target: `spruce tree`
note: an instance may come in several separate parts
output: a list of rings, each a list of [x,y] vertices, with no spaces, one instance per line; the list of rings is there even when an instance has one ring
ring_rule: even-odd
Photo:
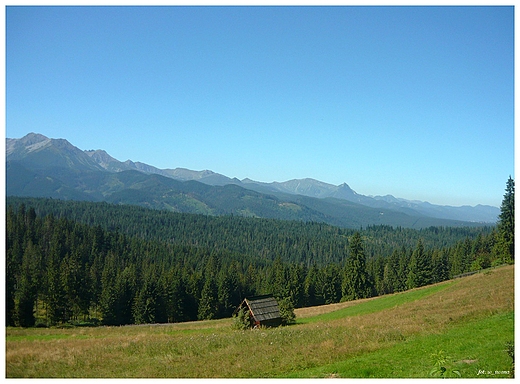
[[[64,242],[57,233],[63,235],[64,231],[60,228],[56,228],[50,247],[50,254],[48,255],[47,268],[47,290],[46,294],[47,304],[47,313],[51,324],[57,324],[68,320],[68,313],[66,295],[63,285],[62,272],[63,263],[61,260],[65,257],[61,256],[63,252],[61,244]]]
[[[317,296],[321,297],[320,301],[326,304],[336,303],[340,301],[342,292],[342,287],[341,270],[337,264],[329,264],[319,270],[317,282],[317,286],[316,290]]]
[[[387,260],[387,262],[384,268],[383,275],[383,282],[385,293],[393,293],[399,291],[399,280],[398,276],[399,264],[399,252],[395,249]]]
[[[217,285],[218,293],[218,302],[219,312],[218,317],[229,317],[233,312],[236,307],[232,301],[232,283],[231,279],[226,270],[222,269],[221,270],[218,275]]]
[[[449,276],[448,263],[448,259],[446,251],[435,249],[432,254],[432,283],[435,283],[447,280]]]
[[[29,238],[23,257],[16,293],[15,309],[18,325],[22,327],[32,327],[35,323],[35,312],[34,308],[37,295],[37,283],[36,279],[37,271],[35,263],[38,261],[39,257],[37,247],[33,245],[32,241]]]
[[[115,300],[114,307],[116,310],[116,320],[117,324],[131,324],[134,322],[133,313],[133,309],[136,292],[136,276],[135,265],[127,267],[116,276],[114,289],[115,291]]]
[[[216,283],[213,277],[208,277],[205,281],[203,288],[201,292],[201,297],[199,303],[198,312],[198,316],[197,316],[199,320],[207,320],[216,318],[218,311],[218,293],[217,295],[218,288]]]
[[[109,254],[105,259],[105,263],[103,268],[101,280],[101,289],[99,302],[102,319],[102,323],[105,325],[120,325],[118,322],[118,316],[116,307],[117,297],[117,292],[115,284],[117,273],[116,262],[117,264],[116,258],[113,254]]]
[[[159,283],[159,277],[157,272],[152,265],[145,270],[142,283],[140,289],[137,290],[135,300],[134,298],[132,315],[136,324],[161,323],[167,322],[167,317],[163,292]],[[126,295],[123,295],[118,302],[126,304],[130,298]],[[126,297],[124,301],[120,300]],[[131,285],[128,286],[130,289]]]
[[[498,227],[498,238],[495,247],[495,254],[505,262],[510,262],[514,261],[514,229],[515,231],[514,222],[514,181],[510,176],[506,185],[506,192],[503,199],[501,207],[501,212],[499,216]]]
[[[410,262],[411,256],[411,251],[407,250],[403,245],[399,255],[399,260],[397,274],[398,278],[397,287],[394,291],[400,292],[404,291],[409,288],[407,282],[409,271]]]
[[[431,265],[431,259],[427,253],[425,252],[423,244],[421,239],[419,239],[416,248],[413,253],[410,261],[410,265],[408,277],[408,288],[410,289],[423,286],[431,283],[432,278]]]
[[[352,300],[369,297],[371,295],[372,287],[366,268],[366,258],[360,233],[356,232],[350,240],[350,254],[346,261],[342,290],[343,300]]]
[[[317,288],[318,274],[319,272],[317,267],[314,263],[311,268],[307,272],[304,283],[305,305],[308,306],[312,306],[322,304],[318,297],[317,292]]]

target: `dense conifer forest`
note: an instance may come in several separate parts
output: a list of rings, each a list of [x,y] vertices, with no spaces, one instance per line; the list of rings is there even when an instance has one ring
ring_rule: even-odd
[[[270,293],[298,307],[332,303],[402,291],[452,278],[463,273],[512,262],[514,256],[514,182],[510,178],[498,226],[457,228],[435,227],[419,230],[378,226],[350,230],[319,223],[223,216],[210,216],[167,212],[126,205],[9,197],[7,201],[6,224],[6,285],[7,325],[27,327],[79,323],[114,325],[171,322],[228,317],[245,296]]]

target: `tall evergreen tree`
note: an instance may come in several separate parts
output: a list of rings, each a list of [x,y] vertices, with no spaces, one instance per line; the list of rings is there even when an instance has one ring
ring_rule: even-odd
[[[398,292],[405,291],[408,287],[407,281],[408,279],[409,270],[411,255],[411,250],[407,250],[403,245],[399,255],[399,260],[397,274],[398,277],[397,288],[394,290]]]
[[[136,324],[159,323],[163,323],[167,322],[166,305],[163,292],[159,283],[158,273],[153,266],[149,266],[144,273],[142,284],[140,290],[138,290],[134,303],[133,311],[132,313]]]
[[[342,280],[341,271],[340,267],[336,264],[330,264],[319,270],[317,286],[316,292],[320,298],[320,302],[327,304],[336,303],[340,301],[342,293]]]
[[[356,232],[352,237],[350,241],[350,254],[346,261],[342,290],[343,300],[352,300],[369,297],[373,288],[366,269],[366,258],[360,233]]]
[[[47,292],[48,314],[51,325],[67,321],[70,312],[67,307],[67,300],[62,277],[63,258],[65,258],[64,239],[66,231],[62,222],[58,221],[53,233],[52,242],[50,246],[50,252],[48,256],[47,269]]]
[[[304,282],[305,306],[313,306],[318,305],[323,303],[319,299],[319,294],[318,296],[317,291],[318,277],[319,271],[315,263],[308,270]]]
[[[408,277],[408,288],[410,289],[423,286],[431,283],[432,278],[431,263],[431,259],[427,253],[425,252],[423,244],[421,239],[419,239],[416,248],[413,253],[410,261],[410,265]]]
[[[448,259],[446,251],[435,249],[432,254],[432,283],[435,283],[447,280],[449,278],[448,263]]]
[[[514,182],[510,175],[506,185],[506,192],[503,199],[501,207],[501,212],[499,216],[498,227],[498,238],[495,247],[495,252],[498,257],[502,258],[503,262],[510,262],[514,261],[514,232],[515,228],[514,219],[514,191],[515,187]]]
[[[218,288],[216,283],[213,277],[209,276],[205,281],[203,288],[201,292],[201,297],[199,303],[198,312],[198,316],[197,316],[199,320],[206,320],[213,319],[217,316],[218,312]]]
[[[114,288],[116,296],[114,306],[116,309],[116,319],[117,324],[132,324],[134,321],[132,310],[136,293],[136,277],[135,264],[127,267],[117,275]]]
[[[290,283],[289,278],[288,267],[282,261],[280,256],[277,256],[274,261],[270,269],[271,272],[269,277],[270,279],[270,290],[274,295],[276,297],[280,299],[290,296]]]
[[[88,313],[88,304],[84,303],[84,298],[83,291],[85,287],[85,274],[82,270],[80,261],[75,256],[67,254],[67,255],[61,264],[61,278],[65,296],[66,306],[68,309],[69,317],[76,316],[81,313],[82,314]]]
[[[393,293],[399,291],[398,271],[399,269],[399,252],[395,249],[387,260],[385,267],[384,266],[383,279],[384,293]]]
[[[100,307],[103,325],[120,325],[118,321],[118,316],[116,304],[118,297],[115,283],[117,274],[116,263],[117,263],[115,255],[111,253],[105,258],[105,263],[103,268],[101,280]]]
[[[299,307],[303,306],[305,294],[304,289],[304,280],[306,272],[304,267],[299,264],[292,264],[287,267],[287,272],[289,276],[287,284],[288,286],[289,295],[288,297],[295,307]]]
[[[39,259],[36,255],[38,251],[29,238],[23,258],[16,294],[16,316],[18,325],[22,327],[32,327],[35,323],[35,313],[34,309],[37,295],[36,276],[37,273],[35,263]]]
[[[16,255],[17,251],[14,250],[14,240],[16,225],[16,216],[13,208],[10,204],[7,208],[6,219],[6,287],[6,326],[15,326],[15,304],[16,274],[17,267],[19,266]]]
[[[217,283],[218,289],[218,306],[219,310],[218,317],[229,317],[233,312],[236,306],[232,301],[232,281],[230,276],[225,269],[221,269],[218,275]]]

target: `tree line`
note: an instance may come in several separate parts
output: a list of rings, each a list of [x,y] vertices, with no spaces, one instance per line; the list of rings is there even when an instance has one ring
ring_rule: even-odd
[[[315,263],[319,265],[342,262],[349,250],[348,240],[357,230],[362,232],[364,248],[367,257],[389,256],[396,247],[414,248],[420,238],[426,248],[441,248],[454,245],[455,243],[468,237],[474,239],[480,234],[488,234],[494,229],[490,227],[430,227],[419,230],[385,225],[370,226],[356,230],[337,227],[323,223],[252,218],[236,216],[213,216],[148,209],[144,207],[80,201],[67,201],[51,199],[8,197],[7,203],[15,209],[21,204],[34,208],[39,217],[51,214],[56,218],[63,218],[93,226],[98,226],[111,232],[115,231],[144,239],[161,241],[181,245],[230,251],[251,258],[260,258],[272,261],[277,257],[289,263],[304,263],[309,267]]]
[[[199,215],[174,214],[126,206],[112,206],[102,203],[71,203],[42,199],[8,200],[6,219],[6,325],[14,326],[52,325],[82,321],[113,325],[171,322],[228,317],[245,296],[269,293],[288,300],[296,307],[325,304],[397,292],[445,280],[462,273],[514,261],[514,182],[509,178],[497,228],[464,229],[432,228],[422,231],[383,227],[374,227],[352,231],[321,224],[248,219],[234,217],[212,218]],[[100,225],[102,216],[115,218]],[[42,209],[54,205],[54,211]]]

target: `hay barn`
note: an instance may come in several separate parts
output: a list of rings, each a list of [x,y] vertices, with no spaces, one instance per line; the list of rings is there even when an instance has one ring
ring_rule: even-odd
[[[248,309],[250,322],[252,327],[259,326],[281,326],[282,320],[277,300],[271,295],[264,295],[262,296],[256,296],[248,298],[245,298],[235,311],[234,314],[238,313],[238,311],[244,308]]]

